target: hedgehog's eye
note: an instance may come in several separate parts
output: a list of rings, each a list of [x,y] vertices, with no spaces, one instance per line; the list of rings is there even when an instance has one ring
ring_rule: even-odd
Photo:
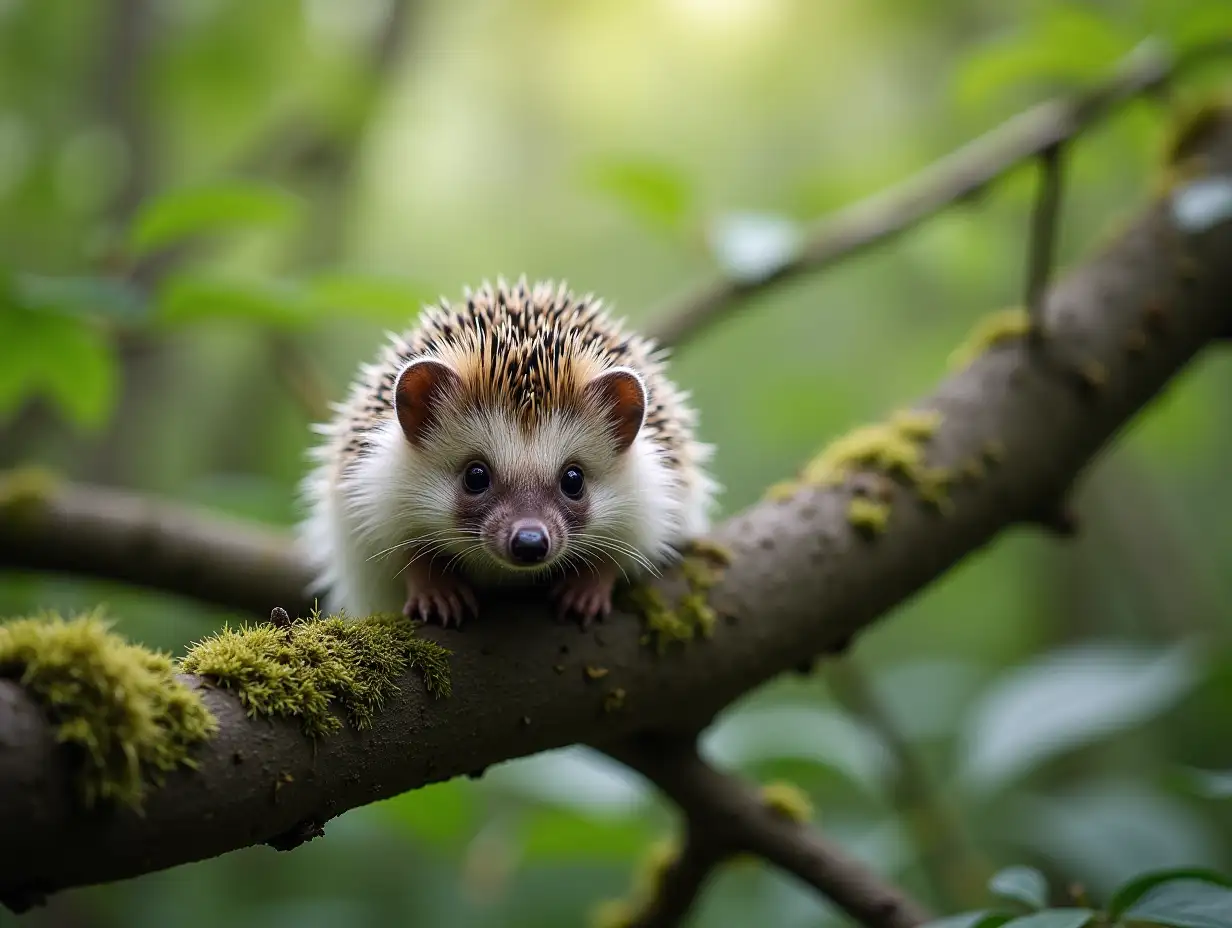
[[[463,473],[463,483],[466,491],[472,494],[482,493],[489,488],[491,481],[490,471],[487,465],[480,461],[472,461],[465,466]]]
[[[580,499],[583,492],[585,479],[581,468],[576,465],[568,465],[561,475],[560,484],[561,491],[568,497],[572,499]]]

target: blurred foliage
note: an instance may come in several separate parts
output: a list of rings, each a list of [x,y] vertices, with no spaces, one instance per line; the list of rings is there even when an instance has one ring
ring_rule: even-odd
[[[993,876],[988,887],[993,894],[1029,911],[982,910],[950,916],[930,922],[927,928],[1081,928],[1090,924],[1117,926],[1145,924],[1186,928],[1219,928],[1232,922],[1232,887],[1227,879],[1212,871],[1189,869],[1156,871],[1137,876],[1115,890],[1105,910],[1097,910],[1083,904],[1052,907],[1048,905],[1049,889],[1045,875],[1031,867],[1015,866],[1004,869]],[[1079,886],[1072,893],[1080,904],[1085,894]]]
[[[817,217],[892,183],[1029,103],[1089,81],[1144,40],[1196,43],[1232,33],[1227,0],[813,3],[809,0],[633,0],[626,2],[383,0],[112,0],[94,3],[0,0],[0,466],[39,462],[77,478],[128,486],[283,525],[292,520],[310,424],[388,329],[404,325],[424,301],[499,274],[564,277],[642,323],[694,283],[720,272],[754,279],[792,256]],[[864,636],[849,668],[865,686],[857,700],[827,670],[766,685],[730,708],[705,736],[708,754],[750,777],[800,783],[828,834],[939,910],[1002,912],[951,923],[992,928],[1016,912],[1035,928],[1078,928],[1074,905],[1206,928],[1228,891],[1200,873],[1232,866],[1232,654],[1228,647],[1232,545],[1228,358],[1206,357],[1132,427],[1077,494],[1082,536],[1067,545],[1016,533],[997,542]],[[579,925],[597,900],[622,895],[641,852],[674,822],[641,779],[580,747],[530,758],[353,811],[328,825],[326,838],[283,856],[261,847],[116,885],[67,893],[17,923],[44,926]],[[891,246],[748,301],[742,312],[677,353],[673,372],[699,404],[730,513],[797,468],[824,440],[928,390],[975,317],[1019,300],[1033,172],[1023,169],[976,203],[949,211]],[[1138,101],[1080,141],[1071,158],[1059,254],[1075,263],[1147,196],[1170,114],[1160,101]],[[168,597],[81,579],[0,575],[0,615],[107,604],[126,636],[176,653],[234,617]],[[757,864],[726,869],[701,900],[695,925],[840,924],[837,912],[790,878]],[[1182,101],[1227,85],[1229,70],[1216,65],[1174,89]],[[1187,872],[1151,886],[1125,882],[1163,867]]]

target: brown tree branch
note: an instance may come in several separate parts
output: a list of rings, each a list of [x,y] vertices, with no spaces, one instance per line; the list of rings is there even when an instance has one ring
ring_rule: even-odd
[[[682,923],[715,871],[731,853],[730,849],[714,841],[713,836],[690,827],[686,831],[685,845],[659,875],[653,896],[637,910],[622,928],[672,928]]]
[[[734,698],[812,655],[843,649],[859,631],[1011,525],[1030,518],[1060,496],[1107,441],[1228,325],[1232,296],[1232,223],[1221,221],[1204,230],[1178,229],[1169,197],[1150,207],[1120,238],[1052,288],[1046,306],[1050,364],[1035,364],[1013,347],[987,352],[916,405],[941,420],[926,447],[928,467],[969,476],[950,487],[946,506],[927,505],[916,490],[894,483],[885,530],[870,538],[848,523],[853,486],[801,486],[792,498],[759,503],[718,527],[713,538],[734,556],[708,597],[720,620],[712,638],[673,648],[663,656],[646,646],[638,617],[622,611],[590,634],[552,623],[542,602],[484,599],[482,616],[462,632],[425,629],[423,634],[451,648],[452,698],[433,700],[416,674],[408,673],[369,731],[346,731],[309,743],[294,725],[248,719],[232,696],[187,676],[219,720],[220,732],[196,752],[197,770],[179,772],[149,795],[143,816],[120,810],[85,817],[69,800],[66,765],[37,706],[16,683],[0,683],[0,895],[10,898],[128,877],[271,840],[309,822],[322,823],[353,807],[506,760],[581,741],[608,748],[637,733],[695,732]],[[0,530],[0,565],[60,571],[112,563],[117,573],[231,607],[269,609],[296,590],[304,572],[291,547],[218,537],[170,560],[195,573],[160,573],[165,547],[188,527],[159,524],[162,511],[94,505],[95,532],[63,519],[48,522],[36,499],[11,492]],[[1222,117],[1195,143],[1207,173],[1232,175],[1232,118]],[[118,563],[104,525],[164,535],[159,546],[139,547],[142,570]],[[816,866],[766,839],[752,850],[794,871]],[[671,576],[659,584],[671,602],[681,588]],[[974,478],[966,464],[982,459],[991,466]]]
[[[266,528],[121,491],[51,482],[34,472],[16,471],[0,477],[0,567],[56,571],[166,590],[204,602],[264,617],[278,603],[303,616],[313,605],[304,592],[309,578],[291,551],[291,540]]]
[[[649,332],[667,347],[678,346],[737,310],[749,296],[807,273],[815,273],[899,235],[947,208],[976,197],[996,180],[1072,140],[1131,99],[1160,90],[1184,71],[1232,52],[1232,40],[1200,46],[1177,58],[1152,44],[1140,46],[1117,66],[1107,81],[1073,97],[1044,103],[1018,115],[881,194],[844,209],[820,225],[797,254],[756,280],[717,279],[658,314]]]
[[[659,898],[660,911],[670,909],[678,918],[687,911],[686,889],[695,894],[714,865],[732,854],[752,853],[788,871],[815,888],[867,928],[915,928],[930,917],[920,905],[880,879],[865,866],[803,824],[774,812],[758,794],[738,779],[718,771],[699,757],[691,739],[648,736],[605,748],[610,754],[647,777],[686,814],[695,844],[710,849],[697,851],[693,860],[683,856],[676,880],[663,886],[674,890],[669,898]],[[669,926],[676,921],[644,922]]]

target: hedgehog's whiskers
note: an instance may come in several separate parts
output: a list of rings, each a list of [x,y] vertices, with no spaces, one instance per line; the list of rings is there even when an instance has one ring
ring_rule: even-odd
[[[482,542],[475,543],[471,539],[479,533],[463,530],[452,530],[442,533],[433,533],[414,539],[409,543],[420,546],[399,570],[394,575],[395,579],[423,556],[434,557],[438,554],[447,552],[454,546],[460,543],[469,543],[464,551],[468,552],[478,545],[482,546]],[[394,547],[394,550],[408,546],[405,543]],[[449,564],[458,558],[456,554],[450,559]]]
[[[475,532],[453,528],[446,528],[420,535],[394,544],[370,556],[367,560],[371,561],[391,554],[399,550],[415,545],[422,544],[443,535],[454,535],[479,534]]]
[[[622,540],[609,536],[580,532],[571,537],[580,549],[610,556],[614,554],[621,555],[637,564],[656,577],[661,576],[661,572],[655,564],[636,547]],[[617,559],[612,558],[628,582],[628,576]]]

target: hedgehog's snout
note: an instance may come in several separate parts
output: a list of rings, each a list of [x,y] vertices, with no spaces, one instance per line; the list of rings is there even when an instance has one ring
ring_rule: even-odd
[[[532,566],[542,563],[548,558],[551,548],[550,535],[546,526],[541,522],[533,520],[522,520],[513,525],[508,542],[508,550],[511,561],[520,566]]]

